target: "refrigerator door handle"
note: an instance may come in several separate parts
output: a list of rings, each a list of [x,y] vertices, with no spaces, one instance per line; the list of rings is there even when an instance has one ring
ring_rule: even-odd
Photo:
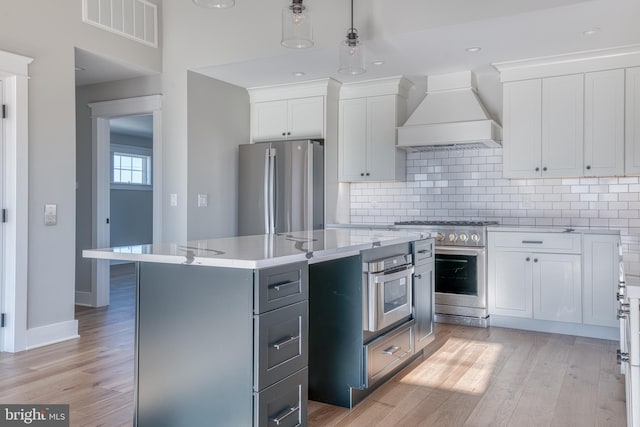
[[[264,229],[267,234],[270,232],[270,205],[269,207],[270,200],[269,196],[270,188],[270,150],[269,148],[265,150],[264,165],[263,193],[264,201]]]
[[[268,180],[269,184],[269,215],[268,234],[274,234],[276,226],[275,227],[276,209],[275,196],[276,186],[275,180],[276,158],[276,149],[271,148],[267,151],[269,151],[269,175]]]

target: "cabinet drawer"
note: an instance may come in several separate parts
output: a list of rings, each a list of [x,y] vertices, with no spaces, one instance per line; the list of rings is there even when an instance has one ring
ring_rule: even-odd
[[[258,270],[257,277],[257,282],[254,287],[255,291],[254,305],[254,313],[259,314],[308,299],[308,265],[306,261]]]
[[[413,248],[414,264],[417,265],[433,262],[433,247],[434,243],[433,239],[426,239],[422,240],[416,241],[413,244]]]
[[[308,305],[307,300],[299,303],[266,313],[254,317],[254,390],[259,391],[271,385],[308,365]]]
[[[496,248],[506,248],[524,250],[531,252],[575,253],[581,253],[581,235],[572,233],[526,233],[490,232],[488,238],[491,245]]]
[[[375,383],[391,372],[406,358],[414,354],[413,342],[414,326],[414,322],[412,322],[388,333],[365,346],[365,365],[367,368],[367,388]]]
[[[283,427],[290,427],[306,425],[307,415],[308,375],[306,368],[290,376],[259,393],[254,393],[254,427],[278,426]]]

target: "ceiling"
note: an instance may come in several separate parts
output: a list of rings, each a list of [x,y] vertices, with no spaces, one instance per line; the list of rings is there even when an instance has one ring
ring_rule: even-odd
[[[343,37],[335,34],[335,26],[322,21],[328,16],[341,16],[349,10],[342,5],[335,11],[319,10],[324,7],[337,8],[336,1],[305,0],[305,4],[318,11],[314,20],[314,37],[319,41],[313,49],[293,50],[280,47],[260,58],[199,68],[193,71],[243,87],[253,87],[330,77],[342,82],[404,75],[410,78],[471,69],[480,74],[497,74],[491,63],[630,45],[640,43],[640,26],[636,23],[640,13],[640,1],[634,0],[356,0],[355,24],[365,42],[367,58],[367,73],[354,77],[338,74],[338,44],[333,42]],[[142,70],[77,49],[76,64],[86,69],[76,73],[77,85],[129,78],[149,73]],[[229,10],[202,10],[201,13],[229,13]],[[171,0],[185,2],[184,7],[198,8],[189,0]],[[481,47],[479,52],[467,52],[468,47]],[[273,7],[280,7],[289,1],[281,0]],[[382,65],[371,65],[372,61],[385,61]],[[235,10],[242,3],[253,0],[238,0]],[[293,72],[303,72],[302,76],[294,77]],[[584,31],[598,30],[589,36]],[[226,17],[245,16],[239,13]]]

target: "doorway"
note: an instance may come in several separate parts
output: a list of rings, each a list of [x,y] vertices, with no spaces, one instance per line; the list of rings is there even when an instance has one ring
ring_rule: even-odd
[[[92,204],[94,215],[92,219],[92,248],[103,248],[113,246],[111,239],[111,189],[114,170],[112,166],[113,158],[111,142],[112,121],[116,125],[126,117],[139,116],[147,116],[146,120],[150,122],[151,130],[151,154],[149,164],[151,171],[142,167],[131,168],[131,160],[137,156],[144,163],[144,155],[120,152],[120,161],[127,157],[126,165],[119,164],[120,180],[129,180],[135,174],[137,179],[143,175],[147,176],[151,181],[152,216],[150,220],[152,227],[150,243],[158,243],[160,239],[162,202],[161,197],[161,95],[153,95],[119,100],[91,103],[93,153],[92,164],[92,182],[93,191]],[[96,307],[109,305],[110,273],[110,260],[92,260],[91,273],[91,293],[83,303]]]

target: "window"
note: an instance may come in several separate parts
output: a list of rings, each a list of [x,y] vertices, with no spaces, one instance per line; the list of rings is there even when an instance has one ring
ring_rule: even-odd
[[[112,144],[111,151],[111,179],[112,187],[127,188],[131,189],[142,186],[149,187],[152,185],[152,161],[151,150],[137,147]]]

